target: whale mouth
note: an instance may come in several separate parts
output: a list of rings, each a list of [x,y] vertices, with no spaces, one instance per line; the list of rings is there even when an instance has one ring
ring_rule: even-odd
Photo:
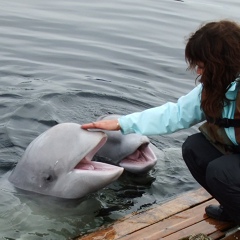
[[[131,154],[125,157],[119,164],[119,166],[120,166],[131,172],[133,171],[136,173],[140,172],[139,173],[147,171],[153,167],[156,163],[157,162],[157,158],[156,156],[150,147],[148,143],[144,144],[142,144],[138,149]]]
[[[94,171],[98,170],[101,171],[108,170],[116,168],[116,166],[113,166],[105,163],[97,162],[92,161],[92,159],[99,149],[106,143],[107,139],[107,137],[103,137],[99,143],[82,159],[78,163],[74,168],[74,170],[79,170],[77,171],[83,170]]]
[[[113,165],[112,165],[105,163],[92,161],[84,159],[79,163],[78,163],[76,167],[73,169],[76,171],[82,172],[83,171],[101,171],[105,172],[110,171],[115,171],[120,169],[124,170],[122,169],[124,168]]]
[[[145,163],[149,162],[156,161],[156,157],[152,150],[150,148],[148,143],[144,144],[142,144],[138,149],[131,154],[124,158],[121,162],[121,163],[126,162],[134,162],[135,164],[138,163]]]

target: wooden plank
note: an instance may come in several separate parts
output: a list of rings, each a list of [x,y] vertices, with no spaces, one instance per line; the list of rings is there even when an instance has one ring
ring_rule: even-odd
[[[205,220],[193,225],[181,230],[177,232],[167,236],[163,238],[160,239],[165,240],[174,240],[183,238],[190,235],[195,234],[202,233],[208,235],[217,231],[226,229],[230,227],[228,222],[222,222],[218,221],[218,222],[213,220],[209,218],[209,221],[205,221]],[[150,239],[153,240],[155,240],[154,239]],[[211,224],[212,223],[214,224]],[[157,240],[157,237],[156,239]]]
[[[212,199],[202,204],[195,207],[179,213],[168,218],[163,221],[158,222],[131,234],[127,236],[121,238],[121,240],[125,240],[146,239],[159,239],[181,230],[187,227],[195,224],[207,218],[207,216],[203,213],[205,213],[204,208],[210,204],[217,204],[216,200]]]
[[[80,240],[104,239],[113,240],[122,237],[146,227],[162,220],[171,216],[201,203],[207,201],[212,198],[202,187],[200,189],[183,194],[176,198],[170,201],[163,204],[142,212],[137,213],[133,215],[129,215],[126,217],[116,222],[108,227],[99,229],[99,230],[91,234],[77,238]]]
[[[211,239],[216,239],[214,240],[221,239],[225,236],[225,232],[221,231],[217,230],[219,231],[217,231],[213,233],[208,235]]]
[[[220,232],[223,230],[228,229],[233,226],[230,222],[220,226],[218,221],[214,221],[213,219],[209,220],[205,213],[205,207],[211,204],[218,204],[218,202],[214,199],[211,200],[206,202],[202,204],[195,207],[179,213],[160,222],[154,224],[138,231],[126,236],[122,237],[121,240],[150,239],[163,239],[167,236],[176,232],[184,230],[186,228],[192,228],[192,233],[195,228],[194,224],[197,224],[202,221],[206,221],[204,233],[213,234],[211,238],[216,239],[225,236],[224,232]],[[213,228],[215,224],[215,229]],[[208,223],[211,222],[211,224]],[[196,232],[199,233],[201,232]]]

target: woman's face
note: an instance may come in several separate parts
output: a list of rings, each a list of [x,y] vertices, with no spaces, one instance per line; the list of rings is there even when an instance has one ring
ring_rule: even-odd
[[[202,62],[198,62],[196,65],[196,72],[198,75],[202,75],[204,70],[204,63]]]

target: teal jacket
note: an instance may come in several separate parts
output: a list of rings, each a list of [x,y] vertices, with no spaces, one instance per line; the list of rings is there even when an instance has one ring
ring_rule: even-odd
[[[176,103],[169,102],[161,106],[130,114],[119,118],[119,123],[123,134],[136,133],[149,136],[150,135],[160,135],[172,133],[179,130],[188,128],[202,121],[206,120],[205,115],[200,106],[201,102],[202,84],[200,84],[187,94],[187,95],[180,97]],[[223,118],[228,118],[233,119],[234,117],[236,101],[230,101],[230,104],[224,107],[222,115]],[[236,81],[232,82],[226,94],[227,99],[235,100],[239,88],[237,83],[240,79],[239,77]],[[226,133],[229,138],[233,143],[233,144],[237,145],[233,126],[229,128],[225,128]]]

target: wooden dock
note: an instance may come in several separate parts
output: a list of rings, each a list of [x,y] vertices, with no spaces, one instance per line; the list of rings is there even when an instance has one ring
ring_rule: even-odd
[[[113,240],[117,239],[124,240],[168,240],[189,239],[189,237],[201,233],[209,237],[209,239],[226,239],[224,240],[240,239],[240,231],[238,231],[237,227],[231,223],[217,221],[207,217],[205,213],[205,207],[210,204],[218,204],[216,200],[211,197],[202,187],[200,189],[183,194],[172,200],[163,204],[147,210],[128,215],[108,226],[103,227],[96,231],[87,235],[75,238],[79,240]],[[199,240],[204,238],[195,238]]]

